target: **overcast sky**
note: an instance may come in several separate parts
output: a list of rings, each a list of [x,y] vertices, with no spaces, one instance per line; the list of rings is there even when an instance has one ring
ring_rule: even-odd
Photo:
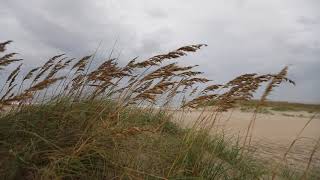
[[[314,103],[320,103],[320,0],[200,0],[196,1],[180,0],[82,0],[0,0],[0,41],[9,40],[15,40],[9,50],[19,52],[25,60],[27,66],[41,64],[49,57],[64,52],[71,56],[80,57],[92,52],[101,41],[103,50],[110,50],[116,41],[117,54],[121,52],[120,60],[124,62],[136,56],[145,57],[172,50],[184,45],[200,43],[205,43],[210,45],[199,52],[179,61],[185,64],[199,64],[199,70],[204,71],[208,78],[218,82],[224,82],[239,74],[255,72],[277,72],[286,65],[290,65],[289,77],[296,81],[297,86],[285,85],[276,90],[271,97],[278,100],[295,101]],[[110,52],[102,50],[101,54]]]

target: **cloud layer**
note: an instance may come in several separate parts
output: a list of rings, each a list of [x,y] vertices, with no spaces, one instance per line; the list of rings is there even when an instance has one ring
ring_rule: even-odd
[[[298,83],[296,87],[286,85],[273,92],[272,99],[320,103],[320,83],[319,79],[320,71],[320,13],[316,7],[320,7],[320,1],[316,0],[301,1],[297,0],[264,0],[260,1],[252,0],[232,0],[228,1],[216,0],[185,1],[181,0],[172,1],[168,0],[157,1],[143,0],[139,1],[125,0],[120,1],[112,0],[103,1],[95,0],[88,1],[84,0],[73,1],[59,0],[31,0],[27,2],[23,0],[0,0],[0,25],[1,29],[0,40],[11,39],[15,41],[11,49],[20,52],[30,66],[43,63],[45,59],[58,53],[65,52],[70,56],[83,56],[93,51],[101,41],[102,54],[108,54],[116,41],[116,53],[121,53],[120,60],[125,61],[136,56],[144,57],[171,50],[183,45],[197,43],[208,43],[208,47],[199,53],[183,59],[180,63],[191,64],[199,64],[199,70],[204,71],[209,78],[217,82],[226,81],[239,74],[251,72],[276,72],[286,65],[290,65],[290,77]]]

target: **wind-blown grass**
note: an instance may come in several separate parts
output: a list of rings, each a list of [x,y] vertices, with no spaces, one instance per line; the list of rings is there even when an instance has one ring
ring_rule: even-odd
[[[25,75],[20,75],[22,65],[18,65],[3,84],[1,92],[0,107],[3,111],[0,118],[0,177],[6,179],[168,179],[256,179],[273,176],[273,172],[258,159],[254,158],[247,150],[251,140],[250,134],[254,125],[255,115],[248,128],[245,144],[227,138],[222,134],[210,135],[218,114],[235,107],[237,103],[249,101],[258,88],[264,83],[268,83],[264,95],[255,107],[257,111],[265,102],[267,95],[283,81],[294,82],[287,78],[287,66],[279,74],[244,74],[224,84],[212,84],[199,72],[192,69],[196,66],[180,66],[176,60],[207,45],[200,44],[185,46],[165,54],[157,55],[140,62],[135,58],[123,66],[119,66],[115,58],[106,59],[96,68],[89,67],[96,55],[89,55],[79,59],[69,58],[62,54],[50,58],[43,66],[32,69]],[[195,108],[211,109],[211,115],[199,118],[192,129],[182,129],[171,121],[171,115],[167,110],[174,104],[184,110]],[[22,59],[14,59],[15,53],[10,53],[0,57],[0,68],[2,69]],[[11,41],[0,43],[0,52],[4,53],[6,47]],[[210,102],[214,102],[213,106],[207,106]],[[283,175],[277,172],[277,177]],[[16,79],[21,76],[21,81]]]
[[[254,179],[264,173],[255,161],[248,158],[241,158],[240,153],[241,149],[236,145],[231,145],[224,137],[215,137],[209,138],[205,133],[196,135],[186,143],[183,138],[189,131],[180,129],[170,121],[163,121],[170,117],[160,112],[150,112],[143,110],[123,110],[118,120],[121,122],[111,126],[103,123],[111,121],[108,115],[113,109],[109,103],[104,103],[104,107],[108,106],[107,110],[96,118],[96,111],[102,102],[80,102],[71,104],[64,103],[25,107],[16,113],[9,114],[1,118],[0,122],[1,132],[1,154],[2,158],[1,163],[3,167],[1,171],[2,177],[11,178],[29,177],[33,179],[44,178],[96,178],[129,177],[133,178],[138,177],[150,178],[155,177],[169,178],[202,177],[206,178],[219,177],[238,177]]]

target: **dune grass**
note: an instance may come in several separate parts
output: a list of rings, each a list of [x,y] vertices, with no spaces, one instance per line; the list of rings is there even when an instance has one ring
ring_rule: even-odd
[[[255,106],[254,116],[265,103],[267,95],[283,81],[294,82],[287,78],[287,67],[275,74],[244,74],[224,84],[209,84],[211,81],[202,76],[200,72],[192,70],[196,66],[180,66],[175,60],[191,52],[195,52],[206,45],[200,44],[181,47],[168,53],[154,56],[138,63],[136,58],[130,61],[124,66],[119,66],[116,59],[110,57],[95,67],[91,66],[96,54],[85,56],[77,61],[62,54],[52,57],[44,64],[31,70],[25,74],[21,74],[22,65],[18,65],[9,74],[1,89],[0,108],[3,110],[0,117],[0,179],[7,179],[231,179],[294,178],[313,178],[315,172],[311,166],[300,172],[281,165],[275,170],[264,161],[256,157],[250,149],[250,142],[255,120],[255,115],[250,123],[244,141],[228,138],[222,134],[212,132],[217,115],[237,106],[237,102],[248,102],[261,84],[267,83],[263,96]],[[199,116],[193,128],[183,129],[171,121],[171,116],[174,110],[187,110],[195,108],[202,108],[210,102],[215,102],[213,106],[208,107],[212,113],[207,116]],[[15,58],[16,53],[6,53],[0,59],[0,70],[23,60]],[[5,48],[11,41],[0,43],[0,53],[5,53]]]
[[[162,112],[154,112],[138,109],[127,109],[120,112],[119,123],[109,125],[103,124],[112,121],[108,115],[113,109],[109,103],[104,103],[104,107],[110,106],[103,114],[96,115],[97,110],[101,106],[101,102],[81,102],[70,104],[66,102],[25,107],[17,112],[10,113],[0,119],[1,147],[1,170],[0,175],[6,179],[15,179],[25,177],[32,179],[56,179],[65,178],[75,179],[80,178],[107,179],[116,177],[121,178],[139,178],[153,179],[202,177],[206,179],[223,178],[255,179],[265,173],[262,165],[249,157],[245,158],[240,156],[241,150],[237,144],[232,145],[225,137],[211,137],[204,133],[195,134],[187,142],[183,138],[191,131],[181,129],[175,124],[167,120],[168,116]]]
[[[303,111],[311,113],[320,112],[320,105],[318,104],[311,104],[297,103],[278,101],[267,101],[263,107],[273,111],[292,111],[296,112],[299,111]],[[239,106],[243,108],[253,109],[259,101],[260,100],[249,100],[251,101],[242,102]]]

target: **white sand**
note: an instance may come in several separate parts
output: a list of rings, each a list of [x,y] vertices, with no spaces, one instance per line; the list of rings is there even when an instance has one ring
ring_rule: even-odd
[[[272,114],[264,114],[258,113],[253,130],[252,145],[256,149],[259,154],[268,159],[269,158],[281,160],[281,159],[291,143],[309,120],[312,114],[305,112],[272,112]],[[320,137],[320,117],[316,116],[306,127],[301,135],[302,139],[297,142],[288,157],[288,163],[307,163],[308,159],[317,139]],[[235,110],[226,112],[217,118],[217,122],[215,123],[215,127],[212,131],[222,130],[229,135],[239,135],[240,137],[244,137],[251,119],[252,119],[253,113],[249,112],[242,112],[239,110]],[[195,110],[188,113],[179,111],[174,113],[175,121],[185,127],[191,127],[197,120],[202,111],[200,110]],[[320,152],[317,152],[312,163],[320,165]],[[203,115],[208,117],[211,113],[209,111],[205,111]],[[207,124],[213,121],[211,118]]]

